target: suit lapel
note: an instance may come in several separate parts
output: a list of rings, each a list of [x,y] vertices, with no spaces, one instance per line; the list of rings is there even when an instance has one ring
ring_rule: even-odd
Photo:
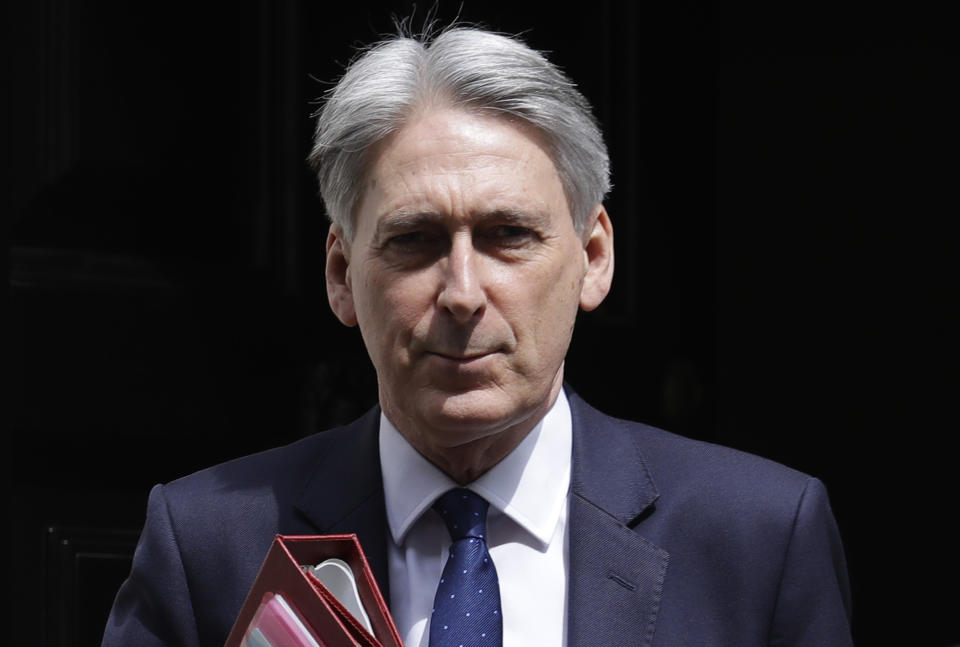
[[[323,432],[324,444],[316,464],[295,506],[319,534],[341,534],[356,533],[384,597],[389,601],[387,554],[387,527],[379,453],[378,431],[380,410],[376,406],[361,418],[347,426]]]
[[[658,495],[635,440],[623,424],[596,411],[568,389],[573,425],[573,463],[571,485],[569,544],[568,647],[616,644],[649,645],[653,636],[669,556],[667,552],[646,540],[632,528],[651,511]]]

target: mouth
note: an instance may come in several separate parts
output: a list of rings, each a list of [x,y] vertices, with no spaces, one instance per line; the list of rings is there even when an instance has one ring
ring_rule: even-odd
[[[438,351],[426,351],[427,355],[436,357],[450,361],[455,362],[465,363],[482,359],[495,353],[497,351],[467,352],[469,353],[450,353]]]

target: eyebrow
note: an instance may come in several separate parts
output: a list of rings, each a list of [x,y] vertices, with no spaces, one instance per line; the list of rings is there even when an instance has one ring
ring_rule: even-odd
[[[439,213],[416,209],[401,208],[383,215],[378,219],[374,233],[374,240],[382,240],[393,233],[415,229],[426,226],[436,226],[444,217]]]
[[[496,209],[481,216],[480,220],[493,220],[501,222],[508,225],[518,225],[540,229],[546,228],[549,224],[551,219],[550,215],[546,213],[507,209]]]
[[[381,240],[395,232],[406,231],[423,227],[434,227],[443,223],[448,218],[443,213],[427,210],[402,207],[382,215],[378,220],[375,230],[375,240]],[[481,223],[487,221],[494,221],[509,225],[515,225],[541,229],[545,229],[550,222],[550,214],[506,208],[501,208],[484,212],[471,216],[470,221],[474,223]]]

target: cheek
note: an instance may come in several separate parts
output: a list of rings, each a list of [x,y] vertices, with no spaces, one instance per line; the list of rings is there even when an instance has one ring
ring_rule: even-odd
[[[384,288],[377,279],[377,273],[372,271],[355,271],[352,275],[352,290],[360,331],[371,354],[376,354],[388,327],[385,323],[387,309],[385,305],[385,298]]]
[[[376,311],[376,304],[374,300],[376,293],[365,276],[352,276],[351,287],[353,300],[361,332],[368,328],[371,320],[371,313]]]
[[[426,289],[426,281],[409,277],[402,280],[374,280],[365,285],[363,301],[363,319],[369,329],[374,331],[380,343],[384,345],[395,345],[398,339],[402,342],[406,341],[417,322],[422,318],[426,308],[429,304],[429,295]]]
[[[521,324],[517,333],[531,338],[530,351],[543,354],[542,360],[553,361],[557,352],[565,352],[579,305],[579,294],[582,277],[572,268],[554,268],[550,271],[526,273],[520,280],[514,280],[506,289],[510,290],[512,307],[506,315],[508,319]]]
[[[533,279],[528,287],[530,294],[536,294],[544,309],[554,316],[564,317],[564,313],[569,313],[570,317],[575,316],[579,303],[579,296],[584,276],[584,272],[575,251],[571,250],[561,256],[559,260],[555,260],[540,275]]]

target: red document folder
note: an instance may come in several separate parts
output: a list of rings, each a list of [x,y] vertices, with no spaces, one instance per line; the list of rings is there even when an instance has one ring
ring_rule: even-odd
[[[226,642],[224,647],[258,647],[263,644],[277,647],[404,647],[356,535],[319,536],[277,536],[266,557]],[[318,564],[329,558],[338,558],[346,562],[353,571],[360,597],[374,630],[374,635],[370,634],[316,578],[304,572],[300,566]]]

